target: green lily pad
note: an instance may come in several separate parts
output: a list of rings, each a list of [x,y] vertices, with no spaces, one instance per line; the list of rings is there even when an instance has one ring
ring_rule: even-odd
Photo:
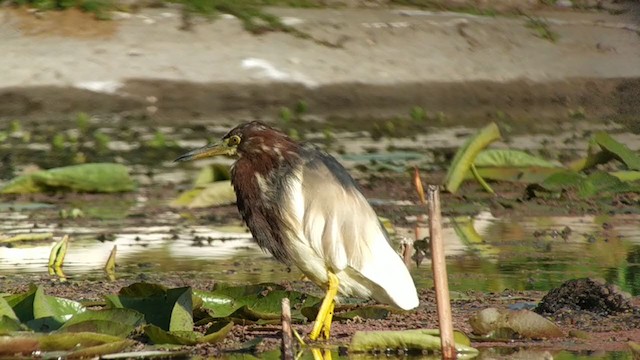
[[[7,317],[13,319],[18,320],[18,318],[11,306],[12,305],[9,305],[5,299],[5,298],[0,297],[0,316]]]
[[[193,345],[197,344],[202,336],[202,334],[192,331],[167,331],[155,325],[146,325],[144,328],[145,335],[155,344],[166,344],[189,345]]]
[[[18,331],[26,330],[26,328],[22,325],[18,319],[14,318],[4,315],[0,316],[0,334],[8,334],[13,332]]]
[[[120,337],[103,334],[84,332],[78,333],[54,333],[38,337],[40,345],[40,349],[43,351],[53,351],[68,350],[80,348],[96,346],[108,343],[113,343],[123,341]]]
[[[92,346],[77,350],[73,351],[66,356],[67,359],[94,358],[102,358],[101,354],[102,355],[118,353],[136,344],[136,341],[128,339],[125,339],[120,341],[107,343],[99,345]]]
[[[349,353],[369,352],[390,349],[407,349],[411,351],[432,351],[440,350],[441,346],[441,342],[438,334],[431,331],[415,330],[408,330],[404,331],[359,331],[355,333],[349,346]],[[456,342],[455,346],[458,354],[478,354],[477,350],[467,345]]]
[[[109,193],[134,191],[135,185],[129,174],[126,166],[120,164],[106,163],[90,163],[70,166],[40,171],[20,176],[12,180],[0,189],[0,193],[11,194],[20,194],[44,192],[53,190],[57,191],[61,190],[83,192],[100,192]]]
[[[114,308],[115,309],[95,310],[89,310],[74,316],[65,323],[58,331],[61,332],[93,332],[106,334],[115,336],[126,337],[139,325],[144,321],[144,315],[132,309]]]
[[[233,322],[221,321],[211,326],[208,330],[206,335],[203,335],[197,332],[191,331],[166,331],[154,325],[149,325],[145,326],[144,331],[148,338],[155,344],[194,345],[200,343],[208,343],[213,344],[223,339],[227,335],[234,325]]]
[[[281,285],[269,283],[262,284],[241,286],[229,286],[219,285],[212,291],[203,291],[195,290],[194,295],[202,299],[203,303],[202,307],[209,311],[209,315],[213,318],[223,318],[228,317],[244,306],[255,301],[261,294],[265,294],[274,290],[284,290]]]
[[[190,287],[167,289],[151,284],[139,283],[122,289],[119,295],[107,295],[105,298],[110,308],[126,308],[135,310],[143,314],[147,323],[155,325],[166,331],[191,331],[193,327],[192,302],[192,291]]]
[[[80,303],[71,300],[45,295],[41,287],[32,285],[28,291],[22,294],[11,295],[4,298],[21,321],[36,330],[45,330],[50,331],[58,328],[71,317],[86,310]]]

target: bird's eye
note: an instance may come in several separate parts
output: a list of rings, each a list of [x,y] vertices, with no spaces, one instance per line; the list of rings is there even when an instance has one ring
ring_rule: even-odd
[[[234,146],[239,144],[241,140],[239,136],[235,135],[232,135],[228,140],[227,144],[230,146]]]

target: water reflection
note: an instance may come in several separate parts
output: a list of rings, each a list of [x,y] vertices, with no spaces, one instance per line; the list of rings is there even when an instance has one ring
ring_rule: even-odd
[[[635,295],[640,294],[640,218],[632,216],[598,217],[551,217],[495,218],[486,212],[473,217],[459,217],[446,220],[444,231],[451,288],[458,291],[471,290],[487,291],[520,290],[548,290],[569,279],[584,277],[602,278]],[[251,239],[250,235],[239,223],[218,227],[178,225],[179,217],[171,213],[157,215],[150,223],[127,223],[132,219],[124,219],[118,228],[108,221],[84,221],[83,225],[59,229],[56,221],[38,221],[38,227],[34,229],[34,219],[25,212],[0,212],[1,224],[0,232],[8,235],[33,232],[69,233],[72,238],[65,262],[65,272],[70,278],[93,273],[100,273],[114,245],[118,246],[118,271],[120,275],[149,271],[158,272],[200,272],[222,281],[255,282],[294,280],[301,276],[296,269],[288,270],[259,249]],[[44,243],[15,245],[0,247],[0,272],[5,274],[45,272],[53,240]],[[432,287],[429,263],[425,262],[411,270],[419,287]],[[398,236],[412,236],[414,228],[397,229]]]

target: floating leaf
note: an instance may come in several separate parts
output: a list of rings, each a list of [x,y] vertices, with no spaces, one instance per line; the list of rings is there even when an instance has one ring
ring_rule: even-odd
[[[621,161],[631,170],[640,170],[640,156],[632,151],[625,145],[617,141],[605,132],[599,132],[594,135],[595,141],[602,149]]]
[[[144,327],[144,331],[148,338],[155,344],[166,344],[189,345],[193,345],[197,344],[202,336],[201,334],[193,331],[167,331],[155,325],[148,325]]]
[[[355,333],[349,346],[349,353],[368,352],[390,349],[399,349],[413,351],[433,351],[440,350],[441,346],[441,341],[438,334],[432,331],[414,330],[407,330],[403,331],[359,331]],[[458,354],[478,354],[477,350],[467,345],[456,342],[455,346]],[[464,341],[468,344],[468,338]]]
[[[143,314],[147,323],[153,324],[167,331],[191,331],[193,328],[192,305],[192,292],[190,287],[178,288],[164,290],[161,286],[143,283],[139,283],[122,289],[120,295],[107,295],[105,298],[111,308],[127,308],[136,310]]]
[[[559,165],[549,161],[529,154],[523,151],[507,149],[487,149],[478,153],[474,161],[475,166],[479,168],[486,167],[527,167],[550,168],[555,168],[560,167]]]
[[[85,308],[79,303],[71,300],[45,295],[41,287],[37,287],[32,285],[29,291],[22,294],[11,295],[4,298],[13,309],[17,317],[32,328],[36,330],[55,330],[74,315],[85,311]]]
[[[100,345],[108,343],[121,342],[122,338],[114,336],[102,334],[86,332],[81,332],[79,333],[54,333],[42,336],[38,338],[40,343],[40,350],[47,351],[70,350],[76,348],[88,347]]]
[[[473,329],[474,333],[499,339],[519,337],[538,339],[544,339],[564,337],[564,335],[558,326],[536,313],[528,310],[504,310],[493,308],[488,308],[481,311],[468,321]]]
[[[216,318],[228,317],[243,306],[256,300],[258,296],[265,294],[271,291],[284,289],[281,285],[270,283],[240,286],[229,286],[219,285],[212,291],[207,292],[198,290],[194,291],[195,295],[203,300],[203,308],[209,310],[211,317]]]
[[[25,234],[19,234],[12,236],[0,236],[0,243],[11,243],[31,241],[39,241],[48,240],[53,237],[53,233],[27,233]]]
[[[466,174],[470,169],[475,160],[476,155],[489,144],[494,141],[500,139],[501,135],[496,123],[492,123],[482,129],[472,137],[467,140],[457,152],[447,173],[445,179],[445,187],[450,193],[455,193],[463,181]]]
[[[82,349],[76,350],[68,354],[65,358],[69,359],[84,358],[96,358],[98,357],[102,358],[101,355],[109,354],[118,353],[129,347],[133,346],[136,342],[133,340],[126,339],[120,341],[108,343],[103,344],[89,347]]]
[[[281,302],[284,297],[289,298],[291,304],[298,306],[306,306],[318,304],[322,299],[295,291],[273,290],[267,292],[266,295],[259,294],[254,298],[247,298],[245,302],[247,304],[230,316],[234,317],[238,317],[251,320],[269,320],[280,319],[281,315]],[[300,311],[294,308],[292,311],[292,320],[305,320]]]
[[[613,176],[614,176],[624,182],[633,182],[640,181],[640,171],[615,171],[608,173]]]
[[[0,318],[0,334],[8,334],[17,331],[27,330],[20,322],[20,321],[15,318],[10,317],[3,314]]]
[[[221,321],[209,327],[205,336],[200,339],[200,343],[207,343],[211,344],[216,343],[225,338],[229,332],[230,332],[234,325],[234,323],[232,322]]]
[[[640,186],[635,186],[629,183],[623,181],[614,176],[602,171],[596,171],[580,182],[577,187],[579,196],[583,198],[587,198],[596,196],[605,196],[609,194],[616,193],[639,191],[640,190]]]
[[[61,332],[94,332],[123,337],[128,336],[136,327],[142,323],[144,319],[144,315],[137,311],[131,309],[115,308],[116,309],[93,310],[89,310],[74,316],[65,323],[58,331]]]
[[[118,192],[125,192],[134,190],[135,184],[129,175],[128,170],[124,165],[109,163],[91,163],[51,169],[36,172],[20,176],[9,182],[4,187],[0,188],[0,192],[5,194],[14,193],[19,194],[45,192],[54,190],[59,191],[61,190],[83,192],[103,192],[107,193]]]
[[[12,319],[18,320],[18,318],[11,306],[4,298],[0,297],[0,316],[3,316]]]

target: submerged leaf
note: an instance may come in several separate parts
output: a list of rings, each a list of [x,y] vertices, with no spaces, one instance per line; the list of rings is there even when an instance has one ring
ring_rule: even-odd
[[[126,192],[134,190],[135,184],[129,175],[128,170],[124,165],[111,163],[91,163],[57,168],[35,172],[17,177],[0,189],[0,193],[11,194],[9,193],[19,194],[43,192],[55,190],[57,191],[62,190],[84,192],[103,192],[107,193],[118,192]]]
[[[463,181],[466,174],[475,160],[477,154],[489,144],[494,141],[500,139],[501,135],[496,123],[491,123],[482,129],[466,141],[463,145],[457,152],[449,168],[445,178],[445,187],[450,193],[455,193]]]

